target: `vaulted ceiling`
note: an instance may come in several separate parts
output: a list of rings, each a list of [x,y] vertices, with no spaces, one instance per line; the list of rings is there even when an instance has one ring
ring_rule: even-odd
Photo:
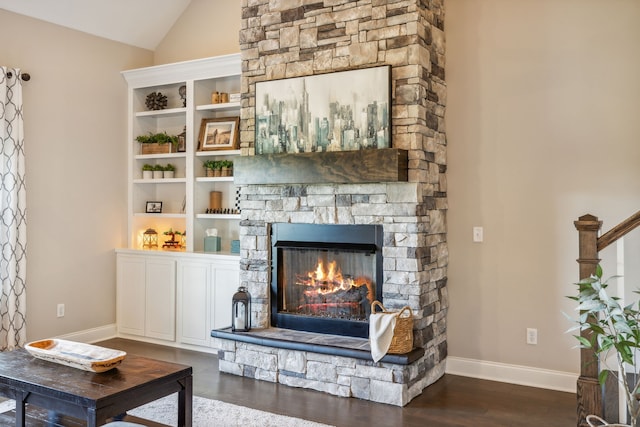
[[[0,9],[6,10],[112,40],[147,49],[154,50],[184,11],[192,0],[0,0]]]

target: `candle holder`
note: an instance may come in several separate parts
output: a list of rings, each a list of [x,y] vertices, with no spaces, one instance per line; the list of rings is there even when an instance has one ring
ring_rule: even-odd
[[[232,298],[232,332],[246,332],[250,330],[250,304],[251,298],[245,286],[241,286]]]
[[[156,231],[153,229],[149,228],[144,232],[143,237],[143,248],[147,248],[149,249],[158,247],[158,235]]]

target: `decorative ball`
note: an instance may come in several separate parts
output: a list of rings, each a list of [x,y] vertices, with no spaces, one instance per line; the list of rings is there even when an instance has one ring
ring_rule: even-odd
[[[146,107],[150,110],[159,110],[167,108],[167,97],[160,92],[153,92],[147,96],[145,101]]]

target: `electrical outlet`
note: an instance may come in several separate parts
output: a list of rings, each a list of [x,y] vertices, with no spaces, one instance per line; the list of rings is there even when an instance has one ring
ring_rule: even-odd
[[[483,227],[473,227],[473,242],[483,242]]]
[[[65,305],[63,304],[58,304],[57,307],[57,317],[59,318],[64,317],[65,313]]]
[[[527,345],[528,344],[533,345],[537,345],[537,329],[533,328],[527,328],[526,333],[527,333],[526,338]]]

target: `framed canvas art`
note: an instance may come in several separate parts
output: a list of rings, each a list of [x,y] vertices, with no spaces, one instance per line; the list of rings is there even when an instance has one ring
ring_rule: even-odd
[[[255,113],[255,144],[256,154],[350,151],[391,147],[390,65],[378,67],[263,82],[256,82]]]

